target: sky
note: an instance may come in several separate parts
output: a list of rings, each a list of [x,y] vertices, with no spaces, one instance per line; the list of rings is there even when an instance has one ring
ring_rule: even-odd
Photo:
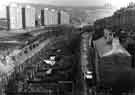
[[[34,3],[49,4],[57,5],[61,5],[65,6],[63,5],[70,6],[68,5],[75,6],[93,6],[91,5],[95,6],[100,5],[104,5],[105,3],[109,3],[117,7],[120,7],[125,6],[130,2],[135,2],[135,0],[0,0],[0,4],[2,5],[5,4],[9,4],[7,3],[12,2],[27,3]]]

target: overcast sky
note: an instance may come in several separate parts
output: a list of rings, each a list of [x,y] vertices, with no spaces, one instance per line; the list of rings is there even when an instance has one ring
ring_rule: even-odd
[[[8,4],[10,2],[20,2],[20,3],[24,2],[28,3],[26,2],[31,3],[35,3],[48,4],[59,5],[63,5],[63,6],[65,5],[70,6],[68,5],[77,6],[90,6],[94,5],[92,6],[97,5],[104,5],[106,3],[110,3],[115,6],[119,7],[127,5],[127,3],[132,2],[130,1],[135,2],[135,0],[0,0],[0,4]]]

